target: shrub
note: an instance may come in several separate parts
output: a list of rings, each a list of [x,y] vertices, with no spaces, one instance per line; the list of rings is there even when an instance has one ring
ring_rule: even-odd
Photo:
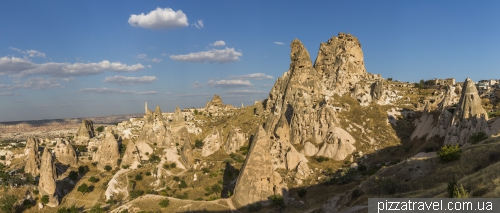
[[[48,195],[44,195],[43,197],[42,195],[41,201],[43,204],[47,204],[49,201],[49,196]]]
[[[300,198],[305,198],[307,194],[307,190],[303,188],[303,189],[298,190],[298,192],[297,193]]]
[[[470,142],[473,144],[475,144],[481,141],[488,139],[488,137],[486,133],[481,131],[482,132],[479,132],[475,133],[470,136],[469,141]]]
[[[460,159],[461,153],[461,151],[458,145],[458,144],[454,146],[452,145],[446,145],[441,148],[437,153],[442,161],[447,162],[448,162]]]
[[[172,169],[176,168],[176,163],[171,163],[170,166]]]
[[[183,180],[182,179],[180,185],[179,183],[179,188],[182,189],[183,188],[187,188],[187,183]]]
[[[17,198],[13,195],[12,195],[6,194],[8,195],[4,195],[1,199],[0,197],[0,210],[2,210],[4,212],[11,212],[14,210],[14,206],[17,200]],[[46,197],[46,202],[44,202],[44,204],[48,203],[49,199],[47,194]],[[42,203],[44,200],[42,196],[42,198]]]
[[[82,175],[89,171],[89,170],[88,166],[79,166],[78,170],[78,174],[79,173]]]
[[[93,177],[95,176],[91,176],[88,180],[93,183],[99,182],[100,179],[98,178]]]
[[[74,181],[78,179],[78,173],[75,171],[70,171],[69,176],[68,174],[68,178]]]
[[[96,132],[103,132],[104,130],[104,126],[100,126],[99,127],[98,126],[96,130],[98,131]]]
[[[138,181],[142,180],[143,178],[144,177],[140,174],[138,174],[135,176],[135,180]]]
[[[161,159],[158,155],[152,154],[149,156],[149,161],[152,163],[161,161]]]
[[[177,176],[175,176],[174,175],[173,180],[178,182],[179,180],[180,182],[180,178]]]
[[[87,184],[85,183],[84,183],[78,187],[77,190],[78,191],[83,193],[84,194],[89,191],[89,188]]]
[[[144,174],[147,176],[151,176],[151,171],[150,173],[149,171]]]
[[[134,190],[130,191],[130,194],[129,194],[132,199],[134,199],[144,194],[144,191],[140,190]]]
[[[164,208],[168,206],[169,204],[169,200],[168,199],[164,199],[160,201],[159,204],[162,208]]]
[[[195,146],[196,148],[201,149],[203,147],[204,143],[202,140],[198,139],[196,139],[195,142]]]
[[[127,169],[131,166],[127,164],[125,165],[120,166],[124,169]]]
[[[271,195],[273,196],[269,197],[273,203],[276,207],[277,208],[281,209],[285,207],[285,203],[283,197],[280,195]]]
[[[328,161],[329,159],[329,158],[322,156],[318,156],[314,159],[318,162]]]
[[[105,211],[101,206],[101,204],[96,204],[90,209],[89,213],[104,213]]]
[[[206,167],[204,167],[203,169],[202,167],[202,172],[205,173],[210,173],[210,169]]]
[[[169,164],[165,164],[164,163],[163,168],[167,170],[168,169],[170,169],[170,165]]]
[[[72,205],[72,206],[68,208],[69,207],[62,207],[57,210],[57,213],[77,213],[79,212],[75,205]]]
[[[112,167],[109,165],[107,165],[103,168],[108,172],[112,170]]]
[[[342,168],[338,176],[335,178],[337,183],[340,184],[344,184],[348,183],[352,180],[353,180],[356,174],[356,170],[355,169],[347,168]]]

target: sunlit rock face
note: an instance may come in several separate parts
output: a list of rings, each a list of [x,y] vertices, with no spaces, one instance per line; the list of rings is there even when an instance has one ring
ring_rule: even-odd
[[[76,167],[78,164],[78,158],[75,151],[73,147],[70,142],[64,139],[60,139],[59,141],[58,139],[55,149],[55,153],[56,159],[60,162],[64,164],[69,165],[72,167]]]
[[[112,167],[112,168],[116,168],[118,165],[118,161],[120,158],[119,149],[119,145],[114,135],[111,131],[107,131],[106,134],[104,141],[103,141],[99,144],[98,149],[94,155],[93,159],[92,157],[93,162],[97,162],[97,168],[103,171],[105,170],[105,166],[108,165]]]
[[[56,170],[51,152],[46,147],[42,156],[41,162],[41,166],[39,184],[38,189],[39,187],[39,192],[41,196],[48,195],[49,197],[49,202],[45,205],[52,207],[59,206],[59,195],[58,191],[56,187]]]
[[[38,150],[39,143],[39,139],[31,137],[27,139],[27,141],[25,149],[26,161],[25,168],[25,172],[30,174],[34,176],[35,177],[39,175],[40,173],[40,169],[41,161]]]
[[[93,124],[93,121],[85,119],[83,119],[82,122],[77,131],[75,139],[75,143],[81,145],[87,145],[89,139],[90,139],[96,136],[95,135]]]

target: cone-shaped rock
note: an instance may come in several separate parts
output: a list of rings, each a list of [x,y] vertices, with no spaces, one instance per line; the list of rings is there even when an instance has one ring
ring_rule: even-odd
[[[461,96],[453,115],[450,126],[447,131],[444,144],[465,144],[469,142],[469,139],[472,134],[480,132],[484,132],[488,135],[490,135],[490,131],[487,122],[488,116],[485,110],[482,108],[481,101],[474,83],[471,79],[467,78],[464,83]]]
[[[64,164],[70,165],[72,167],[76,167],[78,163],[78,158],[74,149],[70,143],[64,139],[58,141],[56,145],[55,152],[56,159],[60,162]]]
[[[316,155],[331,158],[338,161],[344,160],[348,155],[352,154],[356,149],[353,145],[355,142],[354,138],[350,134],[344,130],[338,127],[333,127],[329,129],[327,137],[325,142],[323,146]]]
[[[83,119],[82,122],[77,131],[75,139],[76,139],[75,143],[80,144],[86,145],[89,139],[94,137],[95,135],[93,124],[93,123],[91,120]]]
[[[279,189],[276,182],[277,182],[271,161],[270,148],[270,142],[265,130],[261,127],[259,127],[258,131],[253,140],[249,149],[248,155],[243,165],[235,187],[234,194],[231,198],[239,205],[244,206],[251,204],[268,200],[269,196],[280,193]]]
[[[146,141],[147,141],[145,133],[143,132],[135,143],[132,141],[128,143],[122,160],[122,165],[136,165],[140,164],[144,160],[149,160],[149,156],[145,153],[152,154],[153,150]]]
[[[222,143],[221,134],[220,136],[219,132],[214,126],[212,133],[206,136],[207,137],[203,140],[204,144],[202,148],[202,156],[206,157],[212,154],[218,150],[219,150]]]
[[[185,119],[179,107],[177,106],[173,115],[172,122],[172,126],[181,126],[185,125]]]
[[[51,152],[46,147],[42,155],[41,166],[39,184],[39,192],[41,196],[48,195],[49,197],[49,202],[45,205],[52,207],[58,206],[59,202],[58,198],[59,198],[58,192],[56,186],[56,170]]]
[[[104,141],[102,141],[98,148],[97,152],[94,154],[93,161],[98,163],[97,166],[100,170],[104,170],[104,166],[108,165],[114,168],[118,166],[118,159],[120,159],[119,149],[119,145],[111,131],[107,131],[106,134]]]
[[[178,132],[178,138],[177,138],[179,142],[182,146],[181,157],[182,162],[187,166],[185,167],[191,167],[194,163],[193,151],[192,148],[187,127],[183,126]]]
[[[228,135],[227,140],[224,146],[224,149],[227,154],[229,154],[233,153],[237,151],[244,145],[245,141],[246,141],[245,136],[240,127],[233,127],[230,131]]]
[[[25,151],[26,159],[25,172],[33,175],[34,176],[38,176],[40,173],[40,168],[41,162],[38,150],[39,140],[35,138],[34,138],[29,137],[27,141]]]

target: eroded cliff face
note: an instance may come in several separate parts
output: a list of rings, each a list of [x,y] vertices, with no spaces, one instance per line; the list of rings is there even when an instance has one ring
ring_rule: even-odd
[[[26,145],[25,150],[26,159],[25,172],[30,174],[34,176],[35,177],[39,175],[40,173],[40,169],[41,161],[38,150],[39,143],[39,139],[30,137],[27,141]]]
[[[59,139],[61,140],[58,140],[56,145],[55,152],[56,159],[60,162],[64,164],[70,165],[72,167],[77,167],[78,165],[78,158],[74,149],[70,142],[64,139]]]
[[[120,158],[119,149],[119,145],[112,132],[107,130],[106,134],[105,139],[99,144],[98,149],[95,153],[93,159],[92,157],[93,162],[98,162],[97,166],[100,170],[104,171],[105,170],[105,166],[108,165],[112,167],[112,168],[116,168],[118,165],[118,161]]]

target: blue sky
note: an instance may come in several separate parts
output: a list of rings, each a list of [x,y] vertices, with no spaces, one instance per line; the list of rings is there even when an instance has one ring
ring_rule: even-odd
[[[314,62],[320,43],[341,32],[349,32],[358,38],[362,44],[367,72],[404,81],[417,81],[424,79],[455,77],[459,82],[469,76],[476,81],[481,79],[500,78],[500,1],[250,1],[232,1],[4,1],[0,7],[0,100],[0,121],[30,120],[142,113],[144,101],[148,101],[150,108],[160,104],[163,111],[173,111],[176,107],[202,107],[215,94],[219,94],[225,103],[240,106],[242,102],[246,105],[265,98],[274,83],[289,67],[290,42],[297,37],[306,46]]]

